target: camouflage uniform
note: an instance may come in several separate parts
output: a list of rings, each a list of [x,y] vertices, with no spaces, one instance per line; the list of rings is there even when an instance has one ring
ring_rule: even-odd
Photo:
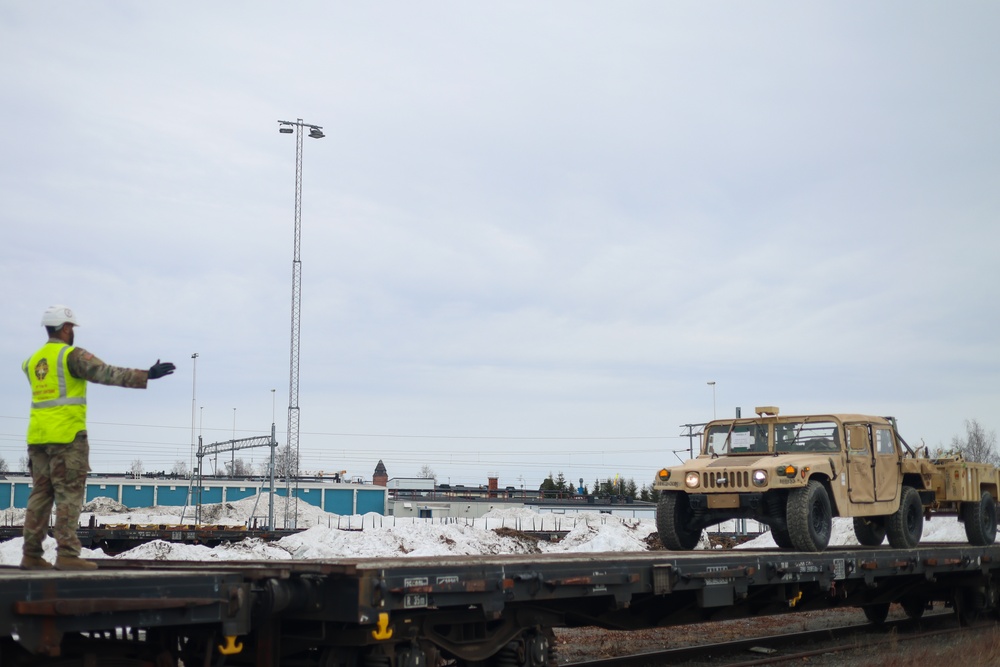
[[[24,524],[24,541],[23,554],[27,557],[42,557],[42,543],[47,533],[52,505],[56,505],[56,518],[53,532],[58,544],[58,556],[79,557],[81,546],[77,533],[85,492],[87,474],[89,470],[89,444],[86,429],[76,433],[74,441],[68,444],[33,444],[28,446],[29,464],[34,485],[28,500]],[[67,365],[72,376],[94,383],[132,388],[147,388],[148,371],[111,366],[84,349],[77,347],[70,352],[67,358]],[[49,342],[61,343],[60,339],[52,338]]]

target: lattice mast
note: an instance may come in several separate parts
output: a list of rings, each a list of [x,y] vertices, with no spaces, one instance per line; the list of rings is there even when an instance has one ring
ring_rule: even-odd
[[[297,506],[300,467],[299,444],[299,424],[300,420],[299,393],[300,324],[302,267],[301,254],[301,207],[303,144],[303,130],[308,127],[310,138],[321,138],[325,137],[321,127],[305,123],[300,117],[296,122],[279,121],[281,133],[294,133],[296,137],[295,196],[292,270],[289,392],[287,440],[287,458],[294,457],[294,461],[288,468],[294,467],[294,470],[286,470],[286,499],[291,497],[288,493],[292,472],[295,479],[295,497]]]

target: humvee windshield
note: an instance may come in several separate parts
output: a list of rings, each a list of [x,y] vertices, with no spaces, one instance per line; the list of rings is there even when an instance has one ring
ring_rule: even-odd
[[[801,422],[778,423],[774,424],[774,453],[831,452],[840,451],[840,439],[836,423],[827,421]],[[724,424],[711,426],[708,430],[705,454],[722,456],[737,454],[766,453],[770,451],[768,444],[768,424],[740,424],[732,426]]]
[[[822,452],[840,451],[840,441],[836,422],[800,422],[798,423],[776,423],[774,428],[775,448],[775,453]]]
[[[749,453],[766,453],[768,449],[768,428],[766,424],[744,424],[732,426],[731,430],[729,425],[717,425],[709,428],[705,453],[710,454],[723,455]]]

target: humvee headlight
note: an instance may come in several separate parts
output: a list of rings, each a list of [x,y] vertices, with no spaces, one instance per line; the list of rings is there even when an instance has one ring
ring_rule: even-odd
[[[669,480],[670,476],[670,471],[664,468],[659,471],[658,476],[660,480],[664,482]]]
[[[699,473],[693,471],[688,473],[685,478],[685,485],[689,488],[698,488],[700,481],[700,477]]]
[[[768,482],[768,475],[766,470],[761,469],[753,470],[752,479],[754,485],[759,486],[766,486]]]
[[[786,466],[778,466],[775,471],[778,476],[794,477],[798,471],[793,465],[788,465]]]

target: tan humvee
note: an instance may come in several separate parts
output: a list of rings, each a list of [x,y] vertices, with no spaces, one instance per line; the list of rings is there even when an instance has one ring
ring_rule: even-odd
[[[880,545],[887,536],[893,548],[912,548],[920,542],[925,514],[941,510],[957,512],[971,545],[994,543],[997,530],[996,502],[1000,472],[992,465],[967,462],[960,458],[932,459],[917,456],[897,432],[893,418],[848,414],[781,416],[777,407],[756,407],[757,417],[716,420],[705,425],[700,455],[679,466],[660,469],[653,486],[662,493],[657,507],[657,525],[662,543],[669,549],[693,549],[705,528],[734,518],[751,518],[768,525],[778,547],[820,552],[829,544],[833,516],[854,517],[854,531],[861,545]]]

